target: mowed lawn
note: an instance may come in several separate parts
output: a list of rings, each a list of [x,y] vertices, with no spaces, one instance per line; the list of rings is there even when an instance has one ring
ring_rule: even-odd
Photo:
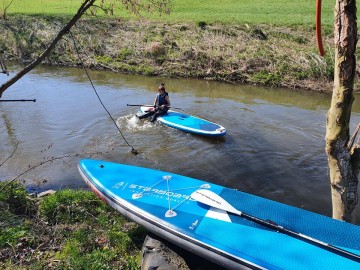
[[[172,7],[170,15],[160,15],[157,11],[150,14],[144,12],[143,16],[150,20],[169,22],[201,22],[212,23],[216,22],[227,23],[242,23],[259,24],[280,25],[278,26],[303,25],[310,26],[315,25],[315,20],[316,0],[298,0],[296,1],[286,0],[185,0],[172,0]],[[7,12],[10,14],[18,13],[36,15],[34,14],[65,16],[69,16],[74,15],[81,4],[82,0],[43,0],[19,1],[15,0],[10,6]],[[322,0],[322,21],[323,25],[332,25],[334,18],[334,11],[335,0]],[[118,6],[116,14],[124,18],[132,17],[121,4],[121,0],[117,0]],[[3,4],[0,8],[2,12],[3,6],[11,2],[11,0],[2,0]],[[112,3],[115,0],[107,0]]]

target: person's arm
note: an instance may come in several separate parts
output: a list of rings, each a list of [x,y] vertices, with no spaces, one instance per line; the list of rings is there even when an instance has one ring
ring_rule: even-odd
[[[167,103],[167,107],[170,107],[171,106],[170,101],[170,99],[168,95],[165,97],[165,99]]]
[[[157,105],[158,95],[156,95],[154,102],[154,107],[158,106]]]

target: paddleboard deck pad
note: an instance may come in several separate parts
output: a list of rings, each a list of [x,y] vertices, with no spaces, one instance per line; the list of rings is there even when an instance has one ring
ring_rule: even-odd
[[[226,129],[222,126],[204,119],[179,112],[171,110],[166,113],[158,117],[156,120],[166,125],[183,131],[200,135],[205,136],[224,136],[226,133]],[[155,109],[152,107],[142,106],[139,112],[135,115],[140,116],[145,115]]]
[[[289,269],[293,270],[324,269],[360,269],[360,263],[353,259],[347,258],[312,243],[290,236],[226,211],[198,202],[192,198],[191,194],[200,190],[208,190],[220,197],[237,209],[248,214],[321,241],[356,255],[360,255],[360,227],[349,223],[340,221],[321,215],[211,183],[163,171],[97,160],[84,159],[79,162],[79,172],[87,184],[100,198],[125,216],[143,226],[153,233],[177,245],[229,269]]]

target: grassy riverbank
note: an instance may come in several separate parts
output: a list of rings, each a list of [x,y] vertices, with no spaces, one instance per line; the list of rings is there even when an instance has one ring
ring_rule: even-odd
[[[73,190],[63,190],[43,198],[29,197],[24,187],[17,183],[9,185],[0,181],[0,269],[85,269],[89,270],[96,269],[117,269],[134,270],[140,268],[140,250],[146,234],[143,228],[134,223],[129,221],[99,199],[91,191]]]
[[[325,0],[322,5],[323,41],[326,53],[325,57],[321,57],[318,52],[315,35],[315,2],[308,0],[300,2],[256,0],[249,3],[245,1],[206,1],[174,0],[170,15],[151,13],[143,13],[144,17],[140,18],[128,14],[120,4],[115,11],[116,17],[111,17],[98,13],[96,17],[85,16],[72,30],[83,60],[87,66],[96,69],[104,69],[117,72],[166,77],[188,77],[219,81],[296,89],[306,89],[314,91],[331,92],[332,86],[334,54],[333,41],[333,1]],[[0,20],[0,31],[5,34],[0,36],[0,52],[6,59],[27,62],[34,60],[46,47],[58,31],[77,10],[81,0],[51,1],[44,4],[44,0],[35,0],[30,3],[14,1],[7,10],[7,20]],[[67,35],[58,45],[45,63],[53,65],[80,66],[81,62],[75,50],[72,39]]]
[[[332,49],[328,49],[325,58],[319,56],[315,43],[314,29],[310,27],[294,27],[240,24],[209,24],[205,22],[191,23],[158,23],[151,21],[122,21],[110,19],[89,19],[80,21],[72,31],[82,58],[86,65],[92,68],[152,76],[173,77],[188,77],[229,82],[298,89],[306,89],[325,92],[332,90],[333,63]],[[49,42],[65,23],[63,19],[51,17],[32,17],[19,15],[10,17],[5,21],[0,21],[0,29],[4,34],[0,36],[0,50],[5,59],[18,60],[26,63],[33,60],[42,52]],[[71,38],[67,36],[56,47],[50,56],[43,62],[54,65],[80,66],[81,62],[78,57]],[[325,44],[330,44],[331,37],[327,36]]]

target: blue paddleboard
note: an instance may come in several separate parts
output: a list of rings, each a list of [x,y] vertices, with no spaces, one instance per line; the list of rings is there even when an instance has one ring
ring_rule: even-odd
[[[337,269],[351,270],[360,269],[360,227],[321,215],[211,183],[167,172],[122,164],[87,159],[79,162],[79,171],[86,183],[99,197],[125,216],[140,224],[150,231],[188,250],[229,269],[285,269],[294,270]],[[260,220],[278,226],[279,230],[241,216],[245,214]],[[281,228],[296,233],[292,236],[282,232]]]
[[[205,136],[224,136],[226,133],[226,129],[222,126],[204,119],[179,112],[171,110],[170,109],[167,113],[157,118],[157,122],[158,121],[166,125],[183,131],[200,135]],[[141,113],[145,113],[149,111],[155,109],[152,107],[143,106],[139,109]]]

